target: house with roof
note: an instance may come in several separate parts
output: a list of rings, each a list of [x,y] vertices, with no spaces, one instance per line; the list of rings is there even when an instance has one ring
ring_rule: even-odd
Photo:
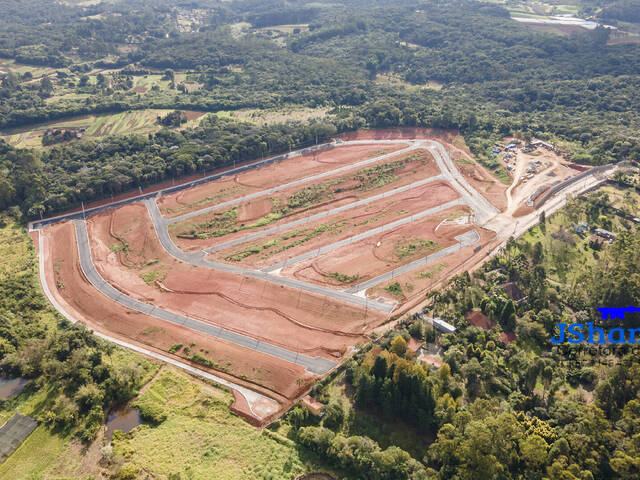
[[[471,325],[481,328],[485,330],[489,330],[493,328],[496,324],[488,317],[479,310],[473,310],[466,313],[464,317],[467,322]]]
[[[527,294],[526,296],[519,287],[513,282],[507,282],[507,283],[500,285],[509,298],[518,304],[519,304],[527,299]]]

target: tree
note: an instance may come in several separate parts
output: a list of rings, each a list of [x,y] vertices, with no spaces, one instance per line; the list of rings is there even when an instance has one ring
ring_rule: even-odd
[[[43,76],[40,83],[40,92],[45,96],[50,96],[54,89],[53,84],[49,77],[47,76]]]
[[[399,356],[404,356],[406,352],[407,348],[407,343],[401,335],[398,335],[392,340],[391,344],[390,351],[395,354]]]
[[[341,404],[336,402],[333,402],[323,408],[324,415],[323,420],[323,426],[335,431],[341,429],[344,421],[344,410]]]
[[[538,435],[534,434],[526,437],[520,440],[520,451],[521,458],[530,469],[537,470],[546,462],[548,446],[544,439],[543,439]]]

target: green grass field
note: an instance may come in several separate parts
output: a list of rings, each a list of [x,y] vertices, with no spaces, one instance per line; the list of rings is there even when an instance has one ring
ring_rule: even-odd
[[[142,477],[169,478],[220,480],[255,479],[291,480],[296,474],[306,471],[306,462],[310,460],[305,453],[298,450],[290,440],[270,432],[261,432],[230,412],[228,408],[233,397],[227,392],[198,381],[173,368],[166,368],[161,373],[139,400],[166,411],[168,418],[158,426],[140,425],[129,434],[113,440],[113,452],[125,459],[130,469]]]
[[[59,462],[65,463],[75,460],[69,457],[70,452],[63,453],[73,442],[73,432],[63,435],[51,432],[45,425],[40,425],[10,457],[0,465],[0,479],[20,479],[53,478],[44,474],[56,468]],[[37,263],[35,252],[33,245],[24,228],[8,217],[0,215],[1,223],[5,225],[0,228],[0,284],[15,275],[27,273],[32,276],[40,294]],[[50,408],[60,393],[51,385],[39,385],[31,384],[15,397],[0,404],[0,425],[17,413],[37,418]],[[145,358],[120,348],[116,348],[108,360],[115,365],[141,365],[146,373],[141,385],[148,382],[159,367]],[[51,309],[44,309],[36,314],[41,322],[51,331],[57,327],[58,319]],[[68,478],[84,478],[76,475]],[[75,458],[78,463],[80,458]]]
[[[23,129],[6,132],[0,137],[13,146],[19,148],[42,148],[42,138],[48,128],[86,128],[83,138],[99,138],[111,135],[124,135],[134,133],[143,134],[158,131],[161,127],[156,121],[158,116],[163,116],[172,111],[167,109],[148,109],[144,110],[134,110],[115,114],[89,115],[62,121],[40,124],[28,130]],[[182,128],[196,126],[203,117],[182,124]]]

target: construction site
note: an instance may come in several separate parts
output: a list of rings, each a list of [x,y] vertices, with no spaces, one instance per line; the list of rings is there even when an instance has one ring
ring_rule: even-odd
[[[354,131],[326,144],[242,165],[193,182],[30,224],[30,232],[39,249],[41,282],[48,299],[69,321],[82,323],[102,337],[229,387],[234,394],[233,410],[255,425],[266,425],[305,395],[315,380],[337,368],[374,330],[419,307],[427,292],[454,275],[478,265],[511,236],[517,236],[536,222],[543,207],[549,213],[563,205],[567,195],[583,191],[605,180],[614,167],[590,170],[564,161],[560,154],[540,143],[498,149],[512,181],[507,186],[476,161],[455,133],[420,129]]]

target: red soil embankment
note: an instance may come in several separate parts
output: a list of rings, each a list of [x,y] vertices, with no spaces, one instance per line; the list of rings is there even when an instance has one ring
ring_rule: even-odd
[[[365,313],[363,308],[261,280],[183,263],[168,255],[160,246],[144,205],[134,204],[118,209],[89,217],[88,227],[94,261],[98,270],[104,278],[117,288],[135,298],[184,315],[256,338],[291,350],[333,358],[340,357],[348,347],[362,340],[362,319]],[[383,322],[385,316],[368,312],[369,321]],[[126,250],[116,246],[126,245]]]
[[[278,400],[282,404],[299,395],[313,378],[303,367],[211,337],[205,336],[193,331],[123,307],[100,293],[86,280],[81,270],[75,242],[75,231],[72,223],[66,222],[49,227],[43,231],[45,275],[52,294],[68,313],[89,328],[193,365],[260,392]],[[205,356],[221,365],[222,371],[191,362],[182,355],[168,354],[169,347],[176,344],[191,345],[192,352]],[[304,380],[301,385],[296,384],[298,379]]]

